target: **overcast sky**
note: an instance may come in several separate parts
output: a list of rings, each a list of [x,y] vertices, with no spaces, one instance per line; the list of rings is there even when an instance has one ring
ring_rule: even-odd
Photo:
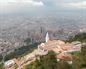
[[[50,11],[58,11],[63,10],[61,11],[69,10],[73,10],[71,11],[78,10],[83,10],[81,11],[86,10],[86,0],[0,0],[0,14],[5,13],[18,13],[16,12],[20,13],[18,12],[24,13],[29,12],[27,13],[32,12],[40,12],[43,11],[41,12],[45,11],[43,12]]]

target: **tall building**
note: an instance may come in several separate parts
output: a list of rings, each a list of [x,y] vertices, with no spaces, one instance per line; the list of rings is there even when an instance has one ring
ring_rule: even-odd
[[[47,31],[45,39],[46,43],[49,41],[49,35]]]

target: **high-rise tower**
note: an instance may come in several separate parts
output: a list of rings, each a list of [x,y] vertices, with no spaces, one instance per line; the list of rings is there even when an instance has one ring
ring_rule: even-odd
[[[45,39],[46,43],[49,41],[49,35],[47,31]]]

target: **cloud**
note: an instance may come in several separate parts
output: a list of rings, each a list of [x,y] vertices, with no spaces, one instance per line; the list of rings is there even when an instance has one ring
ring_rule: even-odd
[[[44,3],[42,1],[32,0],[1,0],[0,3],[0,12],[7,12],[5,13],[10,12],[8,13],[13,12],[19,11],[17,12],[21,11],[24,11],[28,9],[29,10],[33,9],[36,8],[34,9],[44,6]]]
[[[81,2],[76,2],[68,3],[64,4],[64,6],[74,8],[86,8],[86,1],[79,1]]]
[[[45,4],[41,1],[37,1],[31,0],[23,0],[20,2],[18,3],[26,3],[33,6],[43,6]]]
[[[73,10],[77,10],[80,9],[81,11],[81,8],[86,8],[86,0],[82,1],[84,0],[0,0],[0,12],[4,12],[6,13],[10,12],[8,13],[13,12],[17,12],[15,13],[20,12],[25,12],[23,13],[29,12],[27,13],[31,12],[35,12],[38,11],[39,13],[39,10],[42,10],[46,12],[47,11],[58,11],[62,10],[60,11],[71,10],[69,9]],[[77,8],[79,9],[76,9]]]
[[[25,4],[28,4],[28,6],[43,6],[44,5],[42,1],[29,0],[20,0],[22,1],[16,0],[1,0],[0,2],[1,6],[5,6],[6,4],[6,6],[12,4],[10,5],[15,4],[23,4],[21,5]]]

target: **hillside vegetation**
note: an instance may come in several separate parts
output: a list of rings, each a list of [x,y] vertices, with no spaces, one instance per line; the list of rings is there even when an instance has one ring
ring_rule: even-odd
[[[86,33],[81,33],[79,34],[78,34],[74,36],[68,37],[70,38],[66,41],[69,42],[78,41],[82,42],[86,42]]]

